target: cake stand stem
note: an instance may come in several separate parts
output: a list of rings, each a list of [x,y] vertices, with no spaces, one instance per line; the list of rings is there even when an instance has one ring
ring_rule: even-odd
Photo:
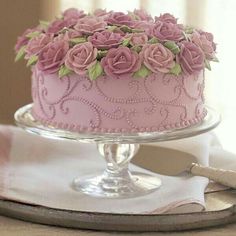
[[[89,177],[84,179],[78,178],[74,180],[73,186],[77,191],[81,191],[88,194],[92,196],[107,197],[137,197],[148,193],[157,189],[161,185],[161,181],[155,176],[143,173],[136,173],[138,172],[131,173],[129,170],[129,165],[130,161],[134,155],[138,152],[140,144],[119,144],[113,143],[111,144],[99,144],[97,145],[99,153],[103,156],[107,164],[106,170],[104,171],[102,175]]]

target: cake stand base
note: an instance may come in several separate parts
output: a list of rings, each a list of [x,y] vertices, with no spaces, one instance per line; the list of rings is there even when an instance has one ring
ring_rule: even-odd
[[[110,197],[114,198],[129,197],[136,197],[150,193],[158,189],[161,185],[161,180],[156,177],[146,174],[138,172],[135,172],[125,178],[118,178],[109,177],[105,171],[103,175],[99,176],[85,176],[83,179],[79,178],[75,179],[72,184],[72,188],[77,191],[85,193],[95,197]]]

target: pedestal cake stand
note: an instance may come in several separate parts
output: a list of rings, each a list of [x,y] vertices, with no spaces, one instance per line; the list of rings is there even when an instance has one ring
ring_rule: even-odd
[[[220,116],[217,112],[210,108],[207,108],[208,114],[202,122],[194,126],[186,128],[157,132],[127,133],[78,133],[56,128],[50,125],[45,125],[34,119],[34,118],[31,114],[32,105],[30,104],[19,109],[15,114],[15,120],[17,125],[29,132],[48,138],[67,140],[71,140],[88,143],[96,143],[100,153],[105,159],[107,163],[107,167],[105,171],[96,175],[88,176],[84,176],[84,178],[76,178],[70,183],[73,189],[95,197],[123,198],[132,197],[136,197],[144,195],[156,190],[161,186],[161,180],[156,177],[142,173],[131,173],[128,168],[130,160],[138,151],[140,143],[148,143],[180,139],[195,136],[209,131],[215,128],[220,122]]]

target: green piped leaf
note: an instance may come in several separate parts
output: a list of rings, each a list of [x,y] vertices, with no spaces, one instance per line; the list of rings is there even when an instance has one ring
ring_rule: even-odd
[[[40,32],[38,31],[33,32],[29,33],[25,36],[31,39],[40,35]]]
[[[142,48],[140,46],[136,45],[131,48],[133,51],[134,51],[138,53],[141,52]]]
[[[47,28],[49,24],[49,22],[41,20],[38,22],[40,22],[40,26],[43,28]]]
[[[131,38],[126,38],[122,41],[122,45],[125,46],[129,46]]]
[[[132,29],[132,33],[141,33],[145,31],[141,29]]]
[[[194,32],[194,28],[190,26],[186,26],[184,30],[186,34],[192,34]]]
[[[171,41],[168,41],[164,43],[164,46],[170,50],[175,54],[178,54],[180,52],[180,48],[179,47],[175,42]]]
[[[153,44],[155,44],[159,42],[157,38],[155,37],[151,38],[148,42],[148,43]]]
[[[144,65],[142,65],[140,69],[132,75],[134,76],[132,77],[137,78],[144,78],[151,74],[151,71]]]
[[[37,63],[38,59],[39,58],[35,55],[34,55],[30,57],[27,63],[27,67],[32,66],[30,65],[35,65]]]
[[[120,31],[121,30],[126,33],[132,33],[132,28],[129,27],[125,25],[123,25],[120,27]]]
[[[15,58],[15,62],[19,61],[20,59],[24,58],[25,54],[25,50],[26,46],[22,46],[24,47],[21,47],[19,51],[17,53]]]
[[[72,70],[71,70],[67,67],[64,65],[63,64],[60,68],[59,73],[59,78],[61,78],[72,73]]]
[[[177,63],[175,63],[175,66],[171,69],[169,73],[173,74],[177,76],[182,72],[181,66]]]
[[[113,32],[119,27],[116,26],[110,26],[106,29],[109,29],[107,30]]]
[[[97,60],[96,64],[95,64],[88,69],[89,76],[90,80],[95,80],[100,76],[103,74],[103,69],[100,62],[98,61]]]
[[[108,51],[109,50],[98,50],[97,57],[97,59],[101,59],[101,58],[105,57]]]
[[[211,66],[209,60],[205,60],[205,68],[206,68],[211,71]]]
[[[86,38],[82,37],[78,37],[80,38],[76,38],[70,39],[70,42],[74,44],[78,44],[87,42]]]
[[[214,62],[219,62],[219,59],[215,56],[210,60]]]

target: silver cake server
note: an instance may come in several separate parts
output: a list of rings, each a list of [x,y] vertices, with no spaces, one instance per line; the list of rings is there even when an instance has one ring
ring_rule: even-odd
[[[139,152],[135,156],[132,160],[132,163],[151,171],[159,174],[172,176],[176,176],[186,171],[190,173],[195,176],[203,176],[208,178],[214,181],[224,185],[232,188],[236,188],[236,171],[226,170],[203,166],[198,163],[197,159],[194,155],[176,150],[161,147],[145,145],[141,145]]]

